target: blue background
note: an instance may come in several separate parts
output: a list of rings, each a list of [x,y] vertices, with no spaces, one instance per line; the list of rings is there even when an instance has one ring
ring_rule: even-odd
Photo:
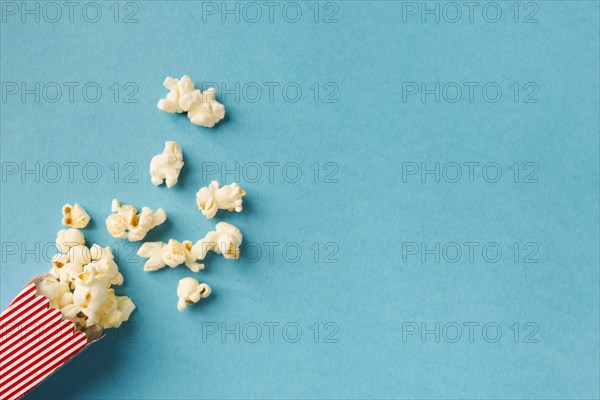
[[[94,222],[85,232],[87,242],[114,245],[126,284],[117,291],[132,297],[138,308],[128,323],[88,349],[30,395],[31,399],[337,398],[599,398],[599,5],[593,1],[519,3],[518,22],[514,22],[513,2],[498,2],[503,16],[494,24],[483,19],[481,2],[470,23],[466,6],[458,23],[449,23],[454,11],[441,2],[439,24],[429,16],[403,14],[403,2],[320,2],[317,23],[310,3],[299,2],[303,15],[296,24],[284,20],[280,4],[271,23],[264,5],[262,18],[252,24],[253,10],[241,7],[239,24],[234,15],[206,14],[202,2],[141,1],[131,5],[120,2],[118,22],[114,22],[114,2],[98,2],[103,14],[96,24],[83,19],[80,5],[70,23],[65,6],[62,17],[54,23],[4,11],[1,29],[1,150],[3,170],[1,197],[1,305],[3,309],[29,278],[50,268],[41,250],[60,230],[60,209],[66,201],[84,204]],[[221,219],[236,224],[244,233],[244,257],[236,263],[209,256],[206,269],[195,275],[183,267],[148,274],[128,243],[110,237],[103,226],[113,197],[137,206],[164,207],[169,221],[149,234],[148,240],[198,240]],[[227,119],[211,130],[190,124],[186,117],[159,112],[155,103],[166,94],[162,79],[186,73],[198,82],[224,82],[229,91],[240,85],[239,96],[216,94],[226,106]],[[206,220],[195,207],[195,192],[212,179],[231,182],[236,176],[206,175],[206,165],[231,168],[238,162],[242,166],[262,164],[260,181],[238,178],[247,193],[244,212]],[[496,184],[483,179],[480,166],[471,183],[464,174],[457,183],[401,173],[410,161],[431,168],[437,163],[498,163],[503,175]],[[185,166],[179,184],[171,190],[150,184],[148,163],[167,140],[175,140],[184,148]],[[404,97],[403,81],[421,84],[479,82],[471,103],[466,92],[453,104],[454,92],[442,93],[438,103],[433,95]],[[410,243],[438,244],[479,242],[472,263],[464,253],[455,263],[426,254],[406,255]],[[180,313],[176,309],[178,279],[193,275],[213,286],[213,297]],[[450,327],[438,336],[402,336],[408,327]],[[102,96],[95,104],[82,98],[81,87],[91,81],[102,87]],[[480,88],[493,81],[503,89],[499,102],[485,101]],[[503,254],[498,262],[485,261],[480,250],[490,241],[499,245]],[[10,94],[11,82],[31,88],[40,83],[40,98]],[[240,325],[239,344],[233,334],[205,336],[208,328]],[[487,341],[480,328],[494,322],[503,330],[497,343]],[[280,88],[291,82],[303,90],[298,102],[284,99]],[[294,344],[281,333],[286,322],[301,326],[302,336]],[[536,183],[523,183],[528,161],[537,168]],[[296,162],[303,172],[293,184],[294,168],[282,176],[282,166]],[[536,84],[535,103],[524,103],[527,82]],[[81,175],[84,163],[98,163],[102,175],[96,183],[94,168]],[[271,183],[264,162],[280,162]],[[64,162],[79,162],[71,183]],[[479,323],[471,344],[464,323]],[[270,101],[264,81],[280,84]],[[265,322],[279,323],[271,344]],[[20,176],[22,166],[32,169],[37,161],[40,173]],[[53,103],[54,95],[52,81],[63,88],[61,99]],[[255,323],[263,327],[261,339],[252,344]],[[70,102],[65,82],[79,83]],[[453,322],[462,327],[462,338],[454,343]],[[534,263],[524,263],[524,256],[537,247]],[[519,162],[519,183],[508,167]],[[510,88],[516,81],[520,89],[517,103]],[[252,81],[262,88],[261,98],[255,99]],[[270,259],[266,242],[279,243]],[[520,323],[517,343],[510,327]],[[519,259],[514,261],[513,242],[520,247]],[[54,183],[55,168],[59,162],[61,175]],[[122,23],[129,12],[137,22]],[[523,23],[530,12],[538,22]],[[337,182],[324,182],[330,171]],[[303,252],[294,263],[296,246]],[[17,164],[18,175],[6,172]],[[314,323],[320,324],[315,344]],[[315,102],[315,82],[321,87]],[[320,171],[315,183],[314,162]],[[115,81],[120,89],[115,102]]]

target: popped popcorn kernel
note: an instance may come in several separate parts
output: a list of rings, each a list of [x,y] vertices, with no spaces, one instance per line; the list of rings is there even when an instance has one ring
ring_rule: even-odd
[[[238,259],[240,256],[240,248],[243,238],[241,231],[233,225],[225,222],[219,222],[216,226],[216,230],[208,233],[204,238],[197,241],[193,246],[191,252],[193,256],[200,260],[205,258],[208,251],[212,251],[218,254],[222,254],[227,259]]]
[[[225,107],[215,99],[215,88],[209,88],[203,92],[195,87],[194,83],[188,75],[184,75],[180,80],[172,77],[167,77],[162,85],[170,91],[165,98],[160,100],[157,105],[160,110],[171,113],[179,113],[186,112],[189,119],[193,124],[210,128],[224,118],[225,114]]]
[[[137,214],[137,209],[130,205],[121,205],[117,199],[113,199],[111,210],[114,214],[110,214],[106,220],[106,227],[110,235],[117,238],[126,238],[130,241],[133,242],[142,240],[150,230],[164,222],[167,218],[166,214],[161,207],[155,212],[148,207],[143,207],[141,213]]]
[[[209,297],[212,291],[211,287],[205,283],[201,283],[197,280],[193,278],[188,277],[180,280],[177,290],[177,295],[179,299],[177,305],[177,309],[182,312],[183,312],[188,305],[197,303],[200,299]]]
[[[155,271],[168,266],[174,268],[182,264],[186,266],[193,272],[199,272],[200,269],[204,269],[204,264],[197,263],[197,258],[192,254],[191,250],[192,246],[190,241],[179,242],[171,238],[168,243],[160,242],[145,242],[140,248],[137,253],[138,256],[148,259],[144,266],[144,271],[149,272]]]
[[[90,220],[90,216],[83,207],[78,204],[73,205],[69,204],[65,204],[62,209],[62,224],[74,228],[79,228],[77,229],[85,228],[88,224]]]
[[[156,187],[166,181],[167,188],[170,188],[177,184],[179,175],[182,168],[184,166],[182,149],[180,145],[173,141],[166,141],[163,152],[153,157],[150,164],[150,169],[151,181]]]
[[[219,188],[219,184],[217,181],[213,180],[208,187],[204,187],[199,190],[196,195],[196,202],[199,209],[206,218],[210,219],[214,217],[219,209],[224,209],[230,211],[241,212],[243,209],[243,197],[246,193],[236,182],[232,183]]]

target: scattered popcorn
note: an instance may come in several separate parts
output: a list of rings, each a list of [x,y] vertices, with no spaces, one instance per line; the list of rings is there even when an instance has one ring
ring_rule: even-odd
[[[208,187],[204,187],[199,190],[196,195],[196,202],[199,209],[206,218],[210,219],[214,217],[219,209],[225,209],[231,212],[232,211],[241,212],[243,209],[242,205],[243,201],[242,197],[247,193],[236,183],[233,183],[219,188],[219,183],[213,180]]]
[[[213,251],[218,254],[223,254],[224,258],[229,259],[238,259],[240,255],[240,247],[243,239],[241,231],[233,225],[225,222],[219,222],[216,226],[216,231],[209,232],[204,238],[197,241],[192,248],[191,251],[192,256],[199,260],[203,260],[208,252],[209,251]]]
[[[186,265],[191,271],[196,272],[204,268],[204,264],[196,263],[197,259],[191,254],[192,245],[192,241],[185,241],[181,243],[171,238],[168,243],[158,242],[145,242],[140,248],[137,253],[138,256],[149,259],[144,266],[144,271],[150,272],[158,270],[166,266],[174,268],[182,264]]]
[[[96,244],[89,248],[84,245],[85,241],[82,233],[74,228],[59,231],[57,239],[57,247],[62,253],[56,254],[52,259],[52,270],[37,283],[37,293],[48,298],[51,306],[60,310],[65,318],[74,322],[79,330],[95,323],[104,328],[112,328],[120,326],[122,322],[127,321],[135,306],[127,296],[115,296],[114,291],[110,286],[123,284],[123,278],[116,264],[110,247],[102,247]]]
[[[195,89],[194,83],[188,75],[184,75],[180,80],[172,77],[168,77],[163,81],[163,86],[170,91],[167,95],[165,99],[161,99],[158,103],[157,106],[160,110],[171,113],[181,113],[184,111],[180,105],[180,101],[183,96],[191,92]]]
[[[225,114],[225,107],[215,99],[215,88],[209,88],[203,92],[197,89],[187,94],[180,99],[180,104],[183,110],[187,111],[189,119],[193,124],[210,128],[224,118]]]
[[[57,235],[56,244],[57,249],[62,253],[68,252],[71,247],[79,245],[84,245],[85,243],[84,237],[82,232],[76,229],[70,228],[68,229],[64,229],[59,231]]]
[[[201,298],[207,298],[211,294],[212,290],[210,286],[205,283],[201,283],[196,279],[187,277],[180,280],[177,291],[178,301],[177,307],[179,311],[183,312],[188,305],[197,303]]]
[[[65,204],[62,209],[63,218],[62,219],[62,224],[74,228],[85,228],[88,224],[90,220],[90,216],[83,207],[76,203],[73,207],[71,204]]]
[[[150,164],[150,170],[151,180],[154,185],[159,186],[166,180],[166,185],[168,189],[177,184],[180,171],[184,165],[182,150],[180,145],[173,141],[167,141],[165,144],[164,149],[162,153],[153,157]]]
[[[157,106],[160,110],[172,113],[178,113],[187,112],[189,120],[194,124],[206,127],[212,127],[217,123],[224,118],[225,112],[224,106],[215,100],[215,88],[209,88],[203,92],[195,87],[194,83],[189,76],[185,75],[180,79],[176,79],[172,77],[167,77],[162,85],[169,90],[166,98],[159,101]]]
[[[126,238],[130,241],[133,242],[142,240],[150,230],[164,222],[167,218],[166,214],[161,207],[155,212],[151,209],[147,207],[143,207],[141,213],[137,215],[137,209],[130,205],[121,205],[117,199],[113,199],[111,211],[116,214],[109,215],[106,221],[107,230],[113,237],[120,238]]]

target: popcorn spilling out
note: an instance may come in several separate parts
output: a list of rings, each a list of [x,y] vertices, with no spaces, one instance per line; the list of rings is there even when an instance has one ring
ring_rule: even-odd
[[[147,207],[143,207],[140,214],[137,213],[137,209],[131,205],[121,205],[117,199],[113,199],[111,211],[116,214],[110,214],[106,220],[107,231],[114,237],[119,238],[126,238],[130,241],[133,242],[142,240],[150,230],[164,222],[167,218],[166,214],[161,207],[155,212],[151,209]]]
[[[204,268],[204,264],[197,263],[197,258],[193,256],[191,252],[193,242],[189,241],[179,242],[171,238],[168,243],[160,242],[145,242],[140,248],[137,253],[138,256],[149,259],[144,266],[144,271],[150,272],[158,270],[166,266],[174,268],[184,263],[191,271],[196,272]]]
[[[53,267],[47,275],[37,283],[37,294],[45,296],[50,302],[51,307],[59,309],[65,318],[74,322],[78,331],[94,323],[104,328],[115,328],[120,326],[123,322],[128,320],[135,307],[134,303],[126,296],[116,296],[110,285],[122,285],[123,277],[120,273],[110,247],[102,247],[96,244],[89,248],[85,245],[85,241],[82,233],[75,229],[60,230],[57,236],[56,246],[60,253],[56,254],[52,260]]]
[[[187,305],[195,304],[202,298],[207,298],[211,294],[212,290],[210,286],[205,283],[201,283],[196,279],[188,277],[180,280],[177,290],[178,302],[177,307],[179,311],[183,312]]]
[[[182,150],[180,145],[173,141],[166,141],[163,152],[153,157],[150,164],[150,170],[151,180],[154,185],[159,186],[166,180],[166,186],[170,188],[177,184],[180,171],[184,165]]]
[[[83,207],[76,203],[73,207],[71,204],[65,204],[62,209],[62,216],[63,214],[62,223],[63,225],[78,229],[85,228],[88,224],[90,220],[90,216]]]
[[[225,107],[215,99],[215,88],[209,88],[203,92],[195,87],[194,83],[188,75],[184,75],[180,80],[172,77],[167,77],[162,85],[169,90],[166,98],[159,101],[157,107],[164,112],[177,113],[187,112],[189,120],[194,124],[206,127],[212,127],[225,117]]]
[[[232,211],[241,212],[243,209],[243,201],[242,197],[247,193],[236,183],[232,183],[219,188],[219,184],[217,181],[213,180],[208,187],[203,187],[196,193],[196,202],[199,209],[206,218],[210,219],[214,217],[219,209],[225,209],[231,212]]]
[[[209,232],[204,238],[197,241],[192,248],[191,252],[193,257],[202,261],[205,258],[208,251],[213,251],[218,254],[222,254],[227,259],[238,259],[240,256],[240,247],[243,239],[241,231],[233,225],[225,222],[219,222],[216,226],[216,231]]]

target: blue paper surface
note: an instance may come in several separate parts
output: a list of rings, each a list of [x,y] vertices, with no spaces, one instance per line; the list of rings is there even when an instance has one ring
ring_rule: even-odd
[[[138,307],[130,321],[79,356],[30,395],[30,399],[363,398],[599,398],[599,6],[597,1],[464,2],[242,2],[160,1],[55,3],[2,1],[1,33],[1,305],[3,309],[32,276],[47,271],[63,203],[82,203],[94,221],[84,232],[89,243],[113,246],[126,283],[116,291],[131,297]],[[195,275],[183,266],[147,274],[133,244],[110,237],[103,224],[115,196],[123,203],[165,209],[169,220],[148,235],[147,240],[199,240],[220,220],[236,224],[245,235],[241,258],[238,262],[210,256],[203,271]],[[202,89],[212,84],[228,115],[213,129],[193,126],[184,115],[161,113],[155,105],[168,91],[161,86],[164,77],[189,74]],[[222,213],[207,221],[195,206],[195,192],[215,178],[222,183],[237,181],[247,192],[242,213]],[[186,162],[178,184],[173,189],[152,186],[148,170],[151,157],[161,152],[167,139],[182,145]],[[212,285],[214,295],[181,313],[176,310],[178,280],[191,275]]]

